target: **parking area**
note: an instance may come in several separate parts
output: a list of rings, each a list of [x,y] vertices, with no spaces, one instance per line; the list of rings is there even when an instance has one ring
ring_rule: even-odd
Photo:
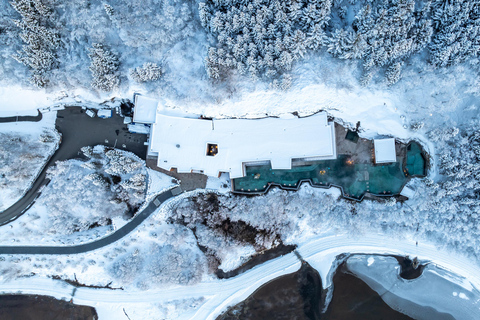
[[[69,107],[63,110],[57,112],[56,128],[62,134],[61,155],[55,160],[64,160],[77,157],[82,146],[94,146],[99,144],[132,152],[141,158],[145,160],[146,156],[147,148],[144,144],[147,140],[147,135],[141,134],[129,133],[127,126],[123,122],[124,118],[118,115],[114,111],[111,118],[103,119],[96,117],[91,117],[87,115],[85,110],[80,107]]]

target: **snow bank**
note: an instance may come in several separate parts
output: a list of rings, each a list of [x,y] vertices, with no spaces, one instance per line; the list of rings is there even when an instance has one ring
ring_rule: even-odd
[[[184,111],[200,113],[206,116],[219,118],[226,117],[253,118],[264,117],[265,115],[276,116],[297,111],[302,116],[306,116],[322,110],[349,123],[353,127],[359,120],[363,129],[362,136],[372,138],[379,133],[404,138],[411,136],[411,132],[403,127],[404,119],[398,109],[400,103],[396,97],[386,91],[373,91],[357,88],[357,90],[339,89],[322,84],[311,84],[294,88],[286,92],[273,90],[260,90],[244,94],[240,97],[233,99],[226,100],[218,104],[198,104],[185,106]]]
[[[242,246],[230,246],[222,258],[222,262],[218,268],[225,272],[233,270],[239,267],[246,262],[247,262],[249,257],[253,256],[256,252],[255,248],[250,245],[244,245]]]
[[[55,129],[56,112],[50,112],[42,114],[42,120],[35,122],[16,122],[0,123],[0,132],[6,133],[9,132],[13,132],[25,134],[38,135],[42,133],[45,128],[51,129]],[[38,112],[35,108],[35,112],[31,115],[37,116]]]
[[[300,245],[297,250],[307,262],[319,271],[322,277],[322,284],[324,288],[328,288],[331,284],[332,272],[326,272],[328,266],[333,264],[335,257],[346,253],[375,254],[408,256],[417,257],[422,261],[428,261],[443,268],[452,274],[458,275],[456,278],[450,278],[451,281],[467,290],[478,290],[480,287],[480,266],[467,258],[459,254],[443,249],[439,249],[434,243],[424,242],[417,243],[414,239],[407,237],[400,241],[391,235],[367,233],[357,237],[349,234],[324,235],[324,236]]]
[[[160,193],[173,187],[178,185],[178,182],[172,177],[160,172],[147,168],[148,181],[147,186],[148,187],[147,192],[146,200],[147,202],[154,197]]]
[[[211,176],[207,177],[206,189],[209,190],[215,190],[215,192],[218,192],[224,194],[229,193],[231,190],[231,181],[228,173],[222,173],[219,178]]]
[[[42,90],[33,90],[25,89],[20,86],[10,86],[6,87],[0,87],[0,117],[5,117],[21,115],[30,115],[34,116],[37,115],[37,109],[51,104],[52,95],[48,95]]]

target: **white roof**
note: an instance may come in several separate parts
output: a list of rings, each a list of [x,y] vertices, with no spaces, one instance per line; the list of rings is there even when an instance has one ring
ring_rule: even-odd
[[[110,109],[100,109],[99,111],[98,109],[97,116],[100,117],[107,118],[112,116],[112,110]]]
[[[402,190],[400,193],[401,195],[406,197],[409,198],[413,198],[415,194],[415,190],[406,185]]]
[[[327,123],[326,113],[319,113],[305,118],[292,117],[288,118],[240,119],[209,120],[174,117],[158,114],[152,129],[150,151],[158,153],[158,166],[167,170],[177,168],[178,172],[189,172],[193,170],[202,170],[206,175],[216,176],[221,172],[229,172],[231,178],[243,177],[243,163],[248,162],[271,160],[272,169],[290,169],[292,158],[301,158],[318,157],[335,158],[334,125]],[[207,156],[207,144],[218,144],[218,154],[214,156]]]
[[[140,95],[135,95],[135,106],[134,111],[133,122],[151,124],[155,122],[156,112],[158,105],[158,100],[157,100]]]
[[[396,162],[395,139],[393,138],[390,138],[386,139],[374,139],[375,159],[375,163],[387,163]]]
[[[128,129],[131,133],[148,134],[150,133],[150,129],[149,126],[142,124],[128,124]]]

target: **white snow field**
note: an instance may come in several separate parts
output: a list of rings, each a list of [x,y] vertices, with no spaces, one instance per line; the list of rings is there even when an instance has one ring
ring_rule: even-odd
[[[0,106],[0,117],[5,117],[21,115],[30,115],[34,116],[37,115],[37,109],[52,104],[45,92],[38,90],[30,89],[26,89],[19,85],[13,85],[11,86],[4,86],[0,87],[0,95],[1,99]]]
[[[215,280],[211,278],[204,278],[201,282],[188,286],[177,285],[153,288],[144,291],[132,290],[119,290],[80,288],[74,291],[72,287],[62,282],[36,276],[11,281],[1,276],[0,293],[19,293],[48,295],[68,300],[72,297],[74,303],[94,306],[99,314],[99,320],[120,318],[124,310],[133,318],[144,316],[150,319],[159,319],[157,305],[177,304],[177,308],[172,307],[170,319],[214,319],[229,306],[238,303],[247,297],[263,284],[282,275],[297,271],[301,263],[293,252],[260,265],[236,277],[225,280]],[[426,304],[429,302],[418,301],[418,294],[402,294],[418,283],[419,294],[425,282],[433,279],[443,285],[441,289],[446,289],[445,295],[451,294],[452,299],[462,299],[462,310],[445,303],[441,308],[432,302],[430,306],[440,311],[446,310],[458,319],[475,319],[468,316],[475,312],[479,313],[478,292],[480,285],[480,268],[476,265],[471,264],[469,260],[444,250],[439,250],[432,244],[424,244],[417,246],[411,241],[400,242],[385,235],[369,235],[356,238],[348,234],[340,234],[328,236],[318,237],[300,245],[297,250],[305,260],[320,272],[323,282],[327,283],[327,274],[334,270],[328,270],[337,255],[344,253],[417,255],[422,261],[426,256],[432,265],[439,266],[426,269],[429,275],[407,282],[400,281],[392,276],[383,280],[384,286],[395,282],[397,288],[393,290],[403,298]],[[384,271],[386,267],[380,264],[376,257],[374,262],[368,268],[368,256],[361,263],[363,274],[370,270],[369,276],[373,277]],[[179,302],[190,299],[197,299],[192,308],[190,303],[183,304]],[[18,262],[28,266],[32,261]],[[430,284],[424,290],[434,290]],[[90,253],[89,258],[94,259],[95,253]],[[79,272],[76,275],[88,276]],[[96,276],[90,272],[90,277]],[[460,318],[464,314],[467,318]]]
[[[20,199],[30,187],[37,177],[45,165],[49,157],[57,150],[60,139],[60,135],[55,131],[55,124],[56,112],[44,113],[42,120],[38,122],[22,122],[0,123],[0,178],[0,212],[6,209]]]

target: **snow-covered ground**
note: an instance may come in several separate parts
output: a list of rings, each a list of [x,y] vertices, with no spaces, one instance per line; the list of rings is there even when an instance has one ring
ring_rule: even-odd
[[[116,291],[80,289],[73,301],[96,306],[102,318],[109,319],[122,316],[124,307],[129,315],[152,319],[159,318],[212,319],[229,305],[239,302],[268,280],[279,275],[297,270],[300,264],[292,254],[266,263],[239,277],[224,281],[214,280],[190,230],[180,226],[165,224],[179,202],[186,202],[189,195],[185,194],[167,205],[119,243],[91,253],[65,257],[29,257],[5,256],[2,287],[34,293],[45,277],[56,274],[72,280],[75,274],[81,283],[103,285],[113,281],[112,287],[124,287],[122,294]],[[403,205],[394,201],[379,203],[368,201],[358,204],[353,204],[338,198],[339,190],[320,190],[304,186],[296,194],[274,189],[266,197],[246,198],[233,198],[225,202],[229,209],[226,216],[244,221],[254,226],[276,230],[287,244],[299,244],[298,250],[307,261],[319,270],[327,287],[332,263],[337,255],[344,253],[368,253],[407,254],[431,261],[474,282],[480,279],[476,259],[463,257],[461,252],[469,252],[463,247],[453,248],[454,234],[443,233],[453,241],[443,241],[431,232],[438,229],[432,211],[431,220],[422,201],[422,192],[428,186],[417,180],[412,182],[418,191],[417,196]],[[402,138],[417,138],[424,142],[436,163],[433,143],[428,142],[424,130],[413,132],[409,130],[409,121],[401,110],[405,110],[404,101],[400,101],[388,92],[371,92],[360,89],[350,90],[336,89],[323,85],[309,85],[302,89],[293,89],[291,95],[280,93],[282,100],[265,90],[249,95],[246,99],[221,105],[209,105],[199,108],[184,106],[185,111],[194,110],[217,116],[258,116],[262,107],[271,114],[299,111],[305,115],[317,110],[325,103],[331,113],[352,125],[361,120],[362,135],[372,137],[378,134],[390,134]],[[233,243],[231,253],[222,255],[221,268],[232,270],[255,252],[245,244]],[[227,190],[225,179],[208,178],[207,188]],[[55,296],[70,297],[71,287],[47,292]],[[27,285],[15,278],[32,273],[37,274]],[[157,260],[160,254],[171,259],[166,265]],[[157,275],[159,281],[148,281],[146,277]],[[233,285],[229,287],[226,282],[239,278]],[[436,173],[435,166],[429,175],[434,178]],[[160,181],[171,182],[170,178],[162,177]],[[160,190],[165,186],[152,182]],[[219,239],[213,236],[207,241]],[[62,287],[58,283],[51,288]],[[183,286],[187,281],[192,285]],[[114,221],[114,225],[124,223]],[[71,241],[84,241],[79,238]]]
[[[292,254],[268,262],[238,277],[228,280],[218,281],[209,273],[204,255],[199,249],[192,231],[182,226],[166,223],[179,204],[185,204],[196,192],[183,195],[171,201],[120,242],[94,252],[72,256],[59,257],[25,256],[5,256],[1,289],[13,288],[28,293],[42,293],[69,298],[71,290],[58,283],[47,291],[37,290],[39,285],[45,285],[45,277],[56,275],[69,279],[76,277],[81,283],[103,285],[112,282],[111,287],[123,287],[125,291],[78,289],[73,302],[94,305],[103,319],[113,319],[123,313],[123,307],[131,318],[212,319],[230,305],[239,302],[253,292],[261,284],[282,274],[296,271],[299,267],[299,260]],[[359,204],[339,199],[339,193],[337,189],[322,190],[305,186],[295,193],[274,189],[265,196],[252,198],[227,196],[220,201],[228,209],[221,214],[233,220],[241,220],[253,226],[274,231],[280,235],[284,243],[299,245],[298,251],[306,261],[319,270],[325,287],[329,285],[332,266],[338,254],[349,253],[393,254],[416,256],[423,260],[431,261],[462,277],[453,280],[471,290],[480,287],[478,265],[461,254],[461,248],[445,247],[437,248],[436,238],[428,237],[429,231],[436,228],[435,224],[426,224],[418,212],[412,211],[412,206],[417,208],[421,198],[421,193],[403,205],[394,201],[383,203],[365,201]],[[230,249],[219,255],[222,269],[231,270],[249,258],[255,251],[248,245],[215,237],[199,237],[200,242],[221,245],[227,243]],[[161,175],[149,179],[149,185],[158,190],[170,187],[172,179]],[[208,179],[207,188],[224,191],[228,191],[228,181],[222,177]],[[93,236],[91,231],[86,231],[85,238],[77,232],[71,242],[83,241]],[[36,274],[26,285],[17,279],[32,272]],[[425,187],[417,180],[412,183],[420,190]],[[395,120],[400,125],[403,120],[399,117]],[[123,221],[114,221],[114,225],[121,225]],[[45,238],[40,243],[51,241]]]
[[[49,168],[48,177],[52,180],[42,191],[41,195],[30,209],[15,221],[1,227],[0,243],[15,245],[40,245],[53,244],[60,245],[77,244],[90,241],[106,235],[125,224],[135,211],[141,210],[144,204],[148,202],[156,195],[168,188],[175,186],[176,182],[169,176],[146,168],[144,161],[131,153],[115,149],[110,151],[101,145],[94,148],[82,148],[88,160],[69,160],[56,163],[56,167]]]
[[[281,275],[294,272],[300,268],[300,262],[293,252],[284,256],[264,263],[236,277],[225,280],[216,280],[205,275],[200,282],[195,282],[188,286],[169,283],[159,284],[150,281],[149,288],[133,288],[127,285],[121,290],[78,288],[73,297],[74,303],[90,305],[96,307],[101,319],[118,319],[124,310],[134,319],[145,317],[149,319],[214,319],[227,307],[243,300],[262,284]],[[380,234],[357,237],[347,233],[339,234],[331,234],[327,233],[300,244],[297,250],[305,260],[319,271],[324,282],[337,255],[347,252],[371,254],[395,254],[415,256],[430,261],[431,266],[426,269],[425,276],[406,282],[399,281],[393,263],[376,259],[369,267],[368,256],[356,264],[358,274],[363,273],[386,286],[395,282],[395,293],[399,295],[416,285],[420,291],[428,279],[444,285],[445,293],[444,297],[451,295],[451,299],[462,299],[463,311],[458,310],[456,306],[443,305],[442,310],[451,313],[455,316],[480,312],[478,302],[478,289],[480,285],[480,268],[472,263],[466,258],[445,250],[439,249],[432,243],[425,243],[417,245],[411,239],[401,242],[388,235]],[[65,264],[62,270],[71,276],[75,274],[81,283],[101,283],[106,284],[109,279],[103,271],[111,257],[112,248],[105,248],[89,254],[58,258],[57,268],[46,268],[39,270],[38,265],[47,263],[53,258],[43,257],[6,257],[2,263],[9,269],[22,269],[26,272],[34,272],[38,275],[24,279],[10,279],[4,271],[1,277],[0,292],[5,293],[21,292],[26,293],[51,295],[58,298],[70,299],[72,295],[72,287],[61,282],[44,278],[43,274],[62,268],[60,264]],[[133,238],[141,237],[144,232],[145,226],[123,242],[131,242],[136,246],[139,242],[132,242]],[[404,299],[424,303],[417,300],[418,295],[413,294],[409,297],[402,295]],[[146,226],[155,225],[155,220],[152,216],[146,222]],[[378,274],[384,272],[390,273],[382,280],[378,280]],[[431,284],[427,284],[426,290],[433,289]],[[119,283],[113,283],[111,287],[117,287]],[[165,315],[165,308],[171,308]],[[475,319],[467,317],[461,319]]]
[[[37,109],[52,104],[49,100],[49,95],[47,95],[42,91],[31,89],[26,89],[19,85],[11,85],[13,86],[0,87],[0,95],[1,99],[0,108],[0,117],[5,117],[21,115],[30,115],[34,116],[38,113]]]
[[[391,87],[376,76],[368,87],[362,87],[358,81],[363,68],[361,60],[340,60],[318,50],[295,62],[291,71],[292,86],[288,91],[272,89],[270,83],[235,75],[224,81],[209,81],[204,65],[211,34],[200,26],[197,2],[167,1],[130,1],[118,0],[109,2],[74,0],[56,4],[53,24],[63,43],[55,53],[60,67],[50,72],[52,88],[34,90],[24,85],[31,74],[28,68],[12,59],[12,55],[26,44],[19,35],[20,31],[10,20],[21,18],[8,1],[0,4],[0,43],[4,44],[0,51],[0,116],[35,115],[37,108],[66,104],[93,106],[115,97],[129,98],[136,92],[162,99],[169,111],[220,118],[277,116],[294,112],[305,116],[323,109],[350,128],[360,121],[361,136],[371,138],[381,135],[420,140],[429,153],[431,168],[428,179],[412,181],[416,196],[403,204],[391,199],[382,203],[368,201],[353,204],[338,198],[338,190],[316,190],[306,187],[295,193],[273,190],[265,197],[221,199],[227,209],[218,215],[269,232],[288,244],[297,244],[303,257],[320,271],[324,286],[328,286],[332,262],[339,253],[370,253],[409,254],[434,263],[464,278],[449,279],[463,287],[443,286],[455,301],[461,298],[466,310],[472,310],[476,297],[468,283],[479,289],[480,228],[478,222],[477,142],[476,135],[479,101],[478,67],[466,63],[438,69],[427,63],[425,51],[407,59],[399,82]],[[212,279],[204,257],[191,230],[168,221],[179,202],[188,203],[188,194],[170,202],[122,241],[97,251],[74,256],[3,256],[0,288],[6,292],[44,293],[69,299],[73,288],[41,277],[57,275],[89,284],[106,284],[113,280],[112,286],[123,286],[125,291],[98,290],[79,288],[73,301],[98,307],[100,319],[119,319],[125,317],[123,310],[133,319],[177,318],[194,319],[212,319],[230,304],[238,302],[268,280],[299,268],[299,263],[293,254],[270,261],[238,277],[222,281]],[[4,240],[17,239],[14,244],[80,242],[100,236],[126,223],[121,214],[112,214],[112,225],[73,233],[71,237],[55,238],[47,232],[50,211],[38,203],[25,215],[0,232]],[[95,43],[103,43],[118,54],[120,87],[105,93],[92,89],[88,50]],[[201,243],[216,247],[221,269],[231,270],[255,253],[253,245],[233,241],[204,227],[199,238]],[[145,62],[155,62],[161,65],[162,75],[157,82],[135,83],[129,72]],[[156,192],[173,185],[170,178],[149,171],[147,200]],[[228,181],[222,179],[208,178],[207,187],[228,195]],[[36,124],[0,124],[0,132],[30,131]],[[80,163],[72,161],[64,165],[64,179],[80,173]],[[55,195],[52,184],[44,190],[61,206],[69,202]],[[375,279],[378,274],[362,267],[361,260],[357,265],[360,273]],[[431,267],[424,278],[441,284]],[[394,278],[386,276],[376,289],[391,285]],[[336,28],[340,20],[337,15],[343,8],[335,8],[332,20]],[[271,239],[259,238],[260,245],[272,245]],[[11,197],[0,189],[0,202]],[[108,198],[109,193],[99,192],[96,200]],[[395,290],[395,294],[403,296],[406,285]],[[88,205],[74,210],[78,218]],[[377,270],[389,270],[388,261]],[[89,213],[95,220],[103,212]],[[30,180],[26,180],[18,190],[24,190]],[[28,279],[16,278],[33,274],[37,275]]]
[[[229,193],[231,190],[231,180],[229,179],[229,175],[225,173],[222,173],[219,178],[210,176],[207,179],[206,190],[211,190],[225,194],[225,193]]]
[[[146,202],[148,202],[157,195],[162,192],[173,187],[178,184],[177,180],[167,175],[146,167],[148,180],[147,183]]]
[[[55,129],[56,112],[44,113],[42,120],[38,122],[22,122],[0,123],[0,212],[6,209],[20,199],[29,188],[45,165],[48,159],[55,151],[58,147],[60,136]]]

